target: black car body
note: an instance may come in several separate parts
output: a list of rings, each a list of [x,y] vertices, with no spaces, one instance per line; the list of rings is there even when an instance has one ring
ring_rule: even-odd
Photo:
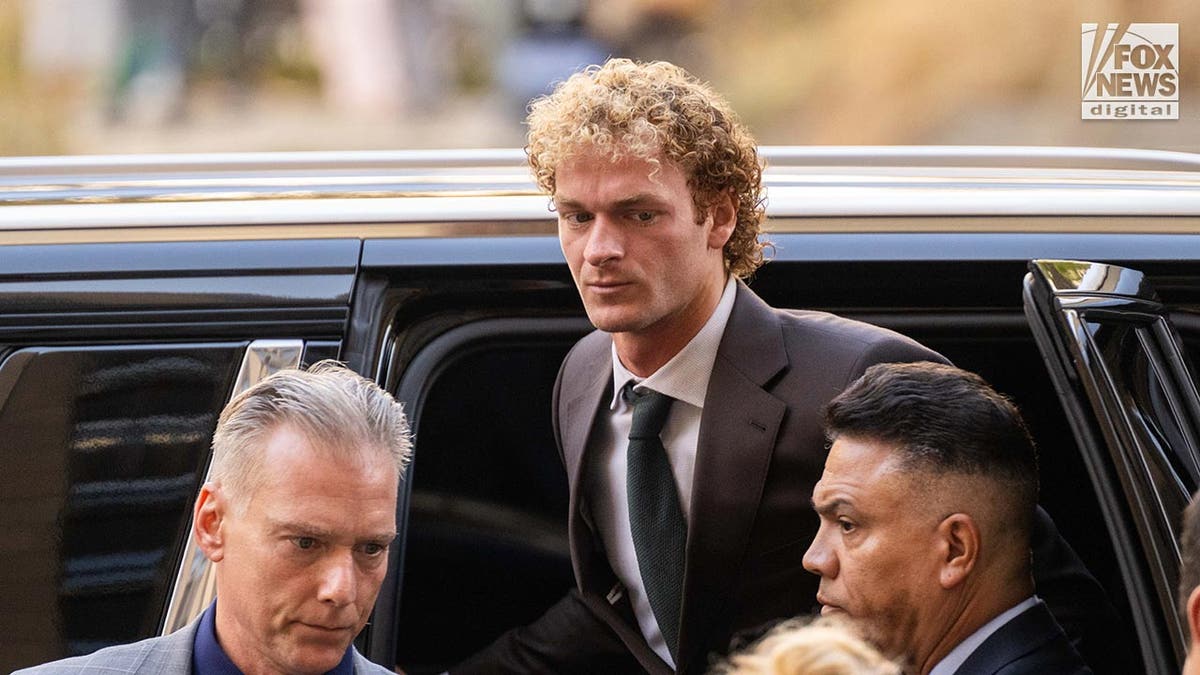
[[[440,671],[510,627],[533,620],[572,583],[566,540],[567,486],[550,432],[549,394],[560,359],[589,327],[561,255],[546,198],[536,192],[516,151],[0,160],[0,525],[0,669],[32,664],[158,633],[183,624],[212,598],[210,570],[187,544],[191,501],[205,473],[215,416],[234,392],[279,367],[333,356],[382,383],[403,400],[417,435],[414,463],[401,490],[398,540],[388,576],[360,645],[373,660],[415,673]],[[981,374],[1021,405],[1041,449],[1043,503],[1136,632],[1129,643],[1150,673],[1178,672],[1187,633],[1172,611],[1179,556],[1175,536],[1180,510],[1200,479],[1195,392],[1187,362],[1200,346],[1200,157],[1180,153],[1032,148],[767,148],[768,229],[776,254],[751,283],[774,306],[823,309],[897,329]],[[1079,329],[1080,322],[1130,322],[1137,327]],[[1032,259],[1100,261],[1097,268]],[[1113,287],[1082,281],[1099,277],[1128,280]]]

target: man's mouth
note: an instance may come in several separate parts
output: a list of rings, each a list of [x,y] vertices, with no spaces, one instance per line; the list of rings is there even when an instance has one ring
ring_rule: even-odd
[[[587,288],[593,292],[602,293],[614,292],[631,285],[631,282],[621,281],[594,281],[586,283]]]
[[[313,623],[300,621],[299,624],[305,627],[316,631],[333,634],[334,633],[345,632],[353,630],[354,626],[333,624]]]
[[[827,616],[831,614],[845,611],[840,606],[834,603],[824,596],[818,594],[816,599],[821,606],[821,613],[823,616]]]

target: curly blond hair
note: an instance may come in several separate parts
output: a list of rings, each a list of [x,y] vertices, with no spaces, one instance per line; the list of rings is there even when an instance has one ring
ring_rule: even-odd
[[[601,66],[592,66],[560,83],[553,92],[532,102],[527,120],[529,131],[526,152],[538,186],[548,194],[555,194],[557,168],[576,154],[599,151],[610,154],[613,160],[631,156],[654,164],[662,157],[680,167],[687,177],[699,219],[719,194],[732,194],[737,205],[737,223],[723,251],[730,272],[744,279],[764,263],[764,248],[771,245],[758,239],[763,218],[762,171],[755,140],[720,94],[679,67],[663,61],[644,63],[623,59],[611,59]]]
[[[873,647],[859,637],[847,623],[829,618],[819,618],[811,623],[803,619],[792,620],[779,625],[747,650],[731,657],[728,661],[717,666],[711,675],[901,675],[901,667],[883,656]]]

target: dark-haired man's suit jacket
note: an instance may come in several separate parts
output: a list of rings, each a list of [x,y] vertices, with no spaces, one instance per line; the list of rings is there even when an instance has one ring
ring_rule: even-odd
[[[1045,605],[1039,602],[1002,626],[978,647],[956,671],[954,675],[1091,675],[1092,671],[1087,667]]]
[[[709,654],[727,654],[733,635],[814,609],[818,578],[802,569],[802,559],[819,523],[810,503],[813,487],[822,474],[826,454],[822,411],[829,401],[874,363],[930,360],[946,362],[942,356],[895,332],[819,312],[775,310],[739,281],[736,300],[719,347],[707,391],[699,432],[687,542],[678,673],[699,673],[707,671]],[[482,673],[577,673],[672,672],[648,646],[638,628],[630,604],[611,569],[592,518],[586,487],[589,483],[588,439],[597,416],[612,396],[611,336],[598,330],[579,341],[563,362],[554,393],[554,431],[568,475],[570,490],[569,541],[577,587],[532,625],[508,632],[487,649],[449,671],[454,675]],[[1060,559],[1075,561],[1054,571],[1070,583],[1082,577],[1100,592],[1072,553]],[[1074,583],[1068,602],[1088,594]],[[1111,604],[1107,614],[1096,612],[1098,622],[1111,616]],[[1058,539],[1055,554],[1066,545]]]

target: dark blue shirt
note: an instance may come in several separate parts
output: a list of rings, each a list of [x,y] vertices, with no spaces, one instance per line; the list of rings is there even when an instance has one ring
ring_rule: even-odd
[[[193,675],[243,675],[242,671],[232,662],[218,642],[215,631],[215,612],[216,602],[214,601],[202,614],[193,646],[192,667]],[[353,675],[353,646],[347,648],[346,653],[340,663],[325,675]]]

